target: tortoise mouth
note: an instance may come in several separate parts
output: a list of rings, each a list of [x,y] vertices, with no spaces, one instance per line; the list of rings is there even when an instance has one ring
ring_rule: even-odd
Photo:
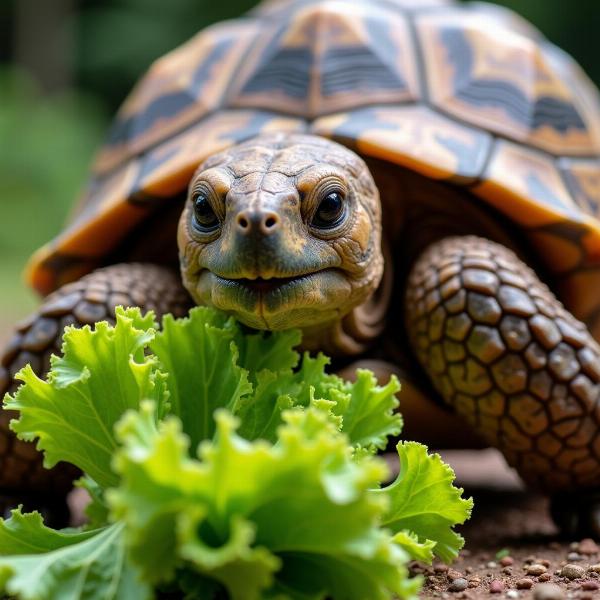
[[[215,274],[215,276],[222,284],[229,285],[236,285],[245,288],[250,291],[262,295],[266,294],[282,288],[290,284],[307,282],[313,273],[306,273],[297,276],[279,277],[272,277],[266,278],[262,277],[252,278],[225,278]],[[323,272],[324,270],[315,272]]]
[[[335,268],[326,268],[312,272],[283,277],[227,278],[208,270],[203,271],[197,281],[194,295],[200,303],[210,305],[235,315],[242,322],[251,327],[259,329],[285,329],[293,327],[304,327],[327,320],[331,321],[339,315],[340,307],[347,303],[351,294],[351,288],[342,272]]]

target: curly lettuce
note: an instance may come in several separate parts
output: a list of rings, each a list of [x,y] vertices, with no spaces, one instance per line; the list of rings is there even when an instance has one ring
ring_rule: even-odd
[[[47,380],[39,379],[28,366],[17,375],[24,382],[14,395],[5,397],[4,406],[19,413],[10,426],[22,440],[36,440],[47,467],[66,460],[86,473],[79,483],[90,492],[89,525],[78,530],[55,531],[45,526],[39,514],[14,511],[9,519],[0,519],[0,589],[19,598],[150,598],[162,592],[180,593],[187,598],[320,600],[326,598],[365,599],[414,598],[421,580],[409,578],[406,565],[409,560],[454,559],[464,541],[453,529],[468,518],[472,505],[453,484],[454,475],[449,467],[419,444],[405,442],[398,445],[401,470],[396,480],[387,485],[388,469],[376,453],[401,432],[396,379],[381,387],[370,372],[361,370],[353,384],[327,372],[327,357],[302,355],[293,349],[300,341],[299,332],[250,333],[229,316],[200,306],[183,319],[164,318],[161,327],[138,309],[117,309],[116,324],[65,330],[62,358],[54,357]]]

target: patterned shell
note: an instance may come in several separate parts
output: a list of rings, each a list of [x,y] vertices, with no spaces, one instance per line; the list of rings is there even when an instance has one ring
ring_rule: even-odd
[[[261,133],[275,131],[306,132],[332,138],[364,154],[407,167],[432,178],[451,181],[502,212],[524,231],[551,273],[555,274],[562,300],[588,324],[600,315],[600,105],[595,87],[571,58],[544,39],[536,29],[508,10],[481,3],[460,5],[448,0],[270,0],[244,18],[213,25],[155,63],[127,99],[93,165],[93,178],[71,224],[60,237],[34,255],[27,274],[32,285],[44,294],[98,266],[141,220],[185,189],[196,166],[209,155]]]

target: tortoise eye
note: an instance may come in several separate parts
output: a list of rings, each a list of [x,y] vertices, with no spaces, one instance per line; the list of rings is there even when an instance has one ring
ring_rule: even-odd
[[[312,226],[323,229],[334,227],[340,223],[344,215],[344,204],[342,195],[338,192],[330,193],[322,199],[312,220]]]
[[[199,231],[206,232],[210,232],[215,230],[219,225],[219,221],[207,197],[202,193],[198,193],[193,199],[194,219],[193,217],[194,224]]]

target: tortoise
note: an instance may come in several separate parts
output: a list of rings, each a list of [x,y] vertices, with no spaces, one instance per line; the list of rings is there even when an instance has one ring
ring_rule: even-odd
[[[263,3],[245,18],[213,25],[154,64],[123,105],[93,165],[90,183],[65,232],[33,256],[27,271],[28,282],[46,298],[36,314],[18,326],[0,365],[0,393],[15,387],[12,376],[26,361],[43,374],[64,326],[112,319],[117,304],[183,315],[193,303],[211,305],[230,312],[250,328],[272,330],[301,327],[306,348],[333,353],[336,367],[348,375],[359,363],[374,368],[381,379],[398,372],[403,384],[402,403],[409,430],[433,444],[476,444],[497,446],[528,484],[552,495],[555,518],[570,530],[600,531],[600,345],[600,116],[597,90],[574,61],[513,12],[481,2],[465,5],[446,0],[277,0]],[[3,416],[1,436],[3,459],[0,488],[10,498],[42,490],[51,497],[64,495],[71,477],[65,470],[44,472],[32,446],[12,439]]]

